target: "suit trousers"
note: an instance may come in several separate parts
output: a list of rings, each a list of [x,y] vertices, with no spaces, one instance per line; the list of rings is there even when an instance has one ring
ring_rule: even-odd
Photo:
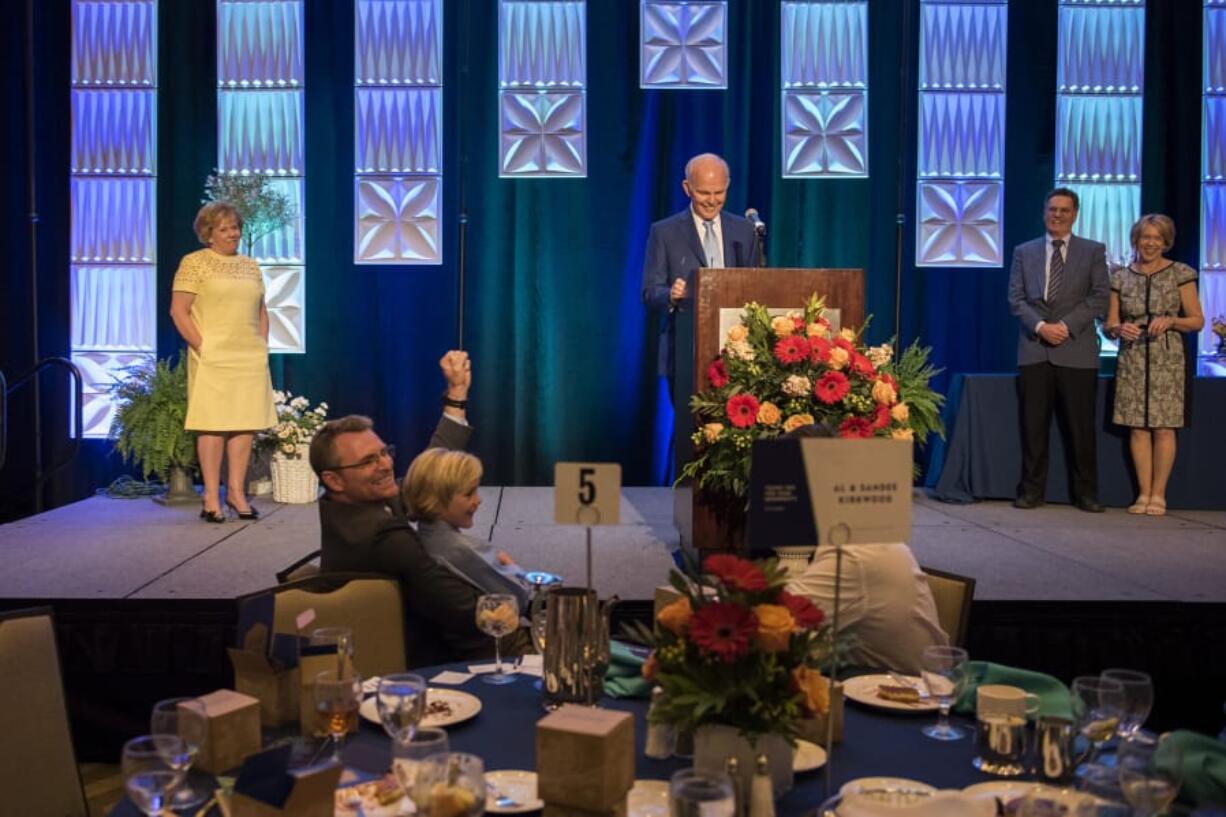
[[[1097,501],[1097,468],[1095,416],[1098,380],[1098,369],[1056,366],[1048,362],[1018,366],[1021,404],[1023,463],[1018,495],[1044,500],[1048,473],[1050,430],[1053,410],[1057,410],[1067,443],[1067,458],[1070,469],[1070,493],[1073,501]]]

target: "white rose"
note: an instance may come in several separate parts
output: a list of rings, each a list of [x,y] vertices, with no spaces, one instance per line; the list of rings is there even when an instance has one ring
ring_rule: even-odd
[[[806,377],[799,375],[791,375],[786,379],[782,385],[782,389],[787,395],[798,397],[803,397],[809,394],[811,387],[811,381]]]
[[[747,341],[733,341],[728,343],[727,350],[735,357],[741,360],[750,361],[755,360],[755,353],[751,344]]]

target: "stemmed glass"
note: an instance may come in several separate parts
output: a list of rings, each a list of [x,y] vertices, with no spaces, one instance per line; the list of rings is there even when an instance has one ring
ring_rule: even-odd
[[[420,817],[480,817],[485,808],[486,796],[483,762],[477,755],[459,753],[435,753],[423,759],[418,766],[414,798]]]
[[[505,684],[515,681],[514,675],[504,673],[500,652],[500,641],[501,637],[512,632],[518,627],[519,621],[518,603],[515,597],[509,594],[486,594],[478,598],[475,610],[475,619],[478,629],[495,639],[496,672],[489,674],[485,674],[481,676],[483,682],[493,684]]]
[[[316,711],[324,716],[328,733],[333,745],[332,760],[341,762],[340,751],[346,734],[356,728],[359,708],[362,696],[362,686],[360,677],[355,673],[340,675],[329,669],[316,675],[313,691]]]
[[[1091,743],[1091,751],[1087,762],[1078,768],[1077,775],[1083,776],[1092,771],[1091,767],[1097,766],[1097,758],[1103,744],[1113,736],[1120,721],[1124,703],[1124,689],[1121,682],[1099,676],[1081,676],[1073,680],[1071,697],[1072,713],[1079,730]]]
[[[183,781],[186,767],[182,760],[187,751],[184,741],[176,735],[160,734],[137,737],[124,744],[122,752],[121,768],[127,792],[132,801],[143,814],[152,816],[161,814],[171,806],[171,792]]]
[[[426,680],[420,675],[407,673],[385,675],[380,679],[376,693],[377,710],[384,729],[396,744],[411,742],[424,713],[427,691]]]
[[[173,698],[157,702],[151,711],[150,731],[152,735],[170,735],[179,737],[184,743],[184,752],[175,759],[178,769],[184,773],[183,783],[173,793],[170,803],[172,809],[185,810],[204,802],[210,794],[192,786],[188,773],[196,755],[207,738],[208,732],[208,717],[204,704],[196,698]]]
[[[1125,797],[1140,817],[1149,817],[1167,812],[1182,785],[1182,754],[1178,745],[1149,731],[1137,729],[1120,743],[1117,761],[1120,785]]]
[[[1126,738],[1138,732],[1148,717],[1153,706],[1154,694],[1153,682],[1149,674],[1141,671],[1117,668],[1102,671],[1101,677],[1119,682],[1123,688],[1123,702],[1120,720],[1116,732],[1122,738]]]
[[[418,769],[424,759],[437,754],[446,754],[449,750],[449,740],[445,730],[437,727],[424,727],[418,729],[409,741],[394,741],[392,745],[392,768],[401,787],[407,796],[412,797]]]
[[[720,773],[711,773],[691,768],[676,771],[670,779],[669,792],[673,817],[733,817],[736,810],[733,785],[728,776]]]
[[[352,663],[355,650],[354,637],[351,629],[344,627],[322,627],[312,631],[309,637],[309,645],[314,646],[335,645],[337,656],[337,674],[342,676],[346,674],[346,663]]]
[[[938,740],[958,740],[965,736],[965,731],[948,723],[949,710],[961,693],[966,679],[965,665],[968,657],[966,650],[957,647],[931,646],[924,649],[921,662],[923,678],[930,694],[938,703],[940,710],[939,722],[922,728],[923,735]]]

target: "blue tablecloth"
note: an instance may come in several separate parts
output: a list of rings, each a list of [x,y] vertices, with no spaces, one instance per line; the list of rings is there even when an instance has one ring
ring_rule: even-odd
[[[1014,499],[1021,470],[1021,444],[1017,376],[1012,374],[961,374],[953,377],[945,411],[949,438],[943,445],[938,441],[929,465],[927,485],[935,499],[964,503],[984,499]],[[1226,436],[1216,416],[1226,404],[1226,379],[1197,377],[1191,382],[1192,424],[1178,432],[1178,452],[1167,492],[1168,508],[1177,509],[1226,510],[1226,493],[1216,475],[1226,458]],[[1128,450],[1128,430],[1111,424],[1114,379],[1100,378],[1097,412],[1099,500],[1108,506],[1124,507],[1132,503],[1137,493]],[[1053,422],[1046,500],[1050,502],[1069,502],[1068,476],[1063,444],[1057,423]]]

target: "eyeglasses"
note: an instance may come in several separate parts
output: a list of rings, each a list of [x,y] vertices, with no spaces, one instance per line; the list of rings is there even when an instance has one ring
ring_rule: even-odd
[[[338,471],[350,469],[367,469],[372,468],[379,464],[384,457],[394,460],[396,451],[396,447],[393,443],[385,446],[377,452],[367,456],[355,463],[344,465],[333,466],[324,470]]]

